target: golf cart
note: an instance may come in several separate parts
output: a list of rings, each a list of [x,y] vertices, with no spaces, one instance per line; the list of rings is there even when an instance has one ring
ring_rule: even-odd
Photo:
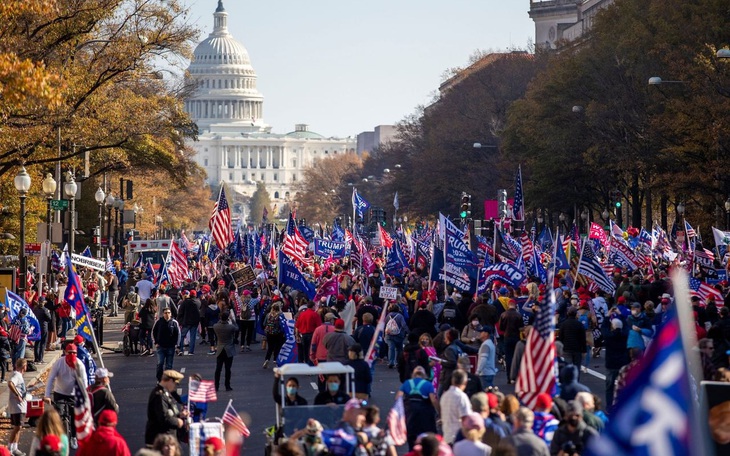
[[[317,377],[334,374],[344,376],[345,391],[349,396],[354,396],[354,369],[339,362],[325,362],[313,367],[303,363],[289,363],[273,370],[279,374],[279,387],[282,402],[276,405],[276,424],[274,432],[267,433],[269,442],[267,450],[275,448],[281,438],[291,436],[294,432],[305,428],[309,419],[313,418],[319,421],[325,429],[331,429],[340,421],[344,411],[344,405],[329,404],[325,405],[311,405],[289,406],[285,404],[286,391],[285,386],[287,379],[295,376],[303,386],[317,381]],[[318,392],[315,388],[313,397],[307,397],[308,403],[312,404]],[[300,394],[306,389],[300,388]],[[309,381],[304,377],[310,377]]]

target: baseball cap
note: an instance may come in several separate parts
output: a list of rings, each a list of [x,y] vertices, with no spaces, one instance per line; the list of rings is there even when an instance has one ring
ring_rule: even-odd
[[[487,393],[488,399],[488,404],[490,409],[497,409],[499,406],[499,400],[497,396],[493,393],[489,392]]]
[[[343,319],[338,318],[338,319],[335,320],[334,325],[336,329],[344,329],[345,325],[345,323]]]
[[[353,399],[349,399],[345,405],[345,411],[349,411],[355,409],[361,409],[361,406],[367,404],[362,401],[361,400],[356,398],[351,398]]]
[[[67,352],[77,353],[77,345],[73,343],[70,343],[66,345],[65,352],[69,353]]]
[[[84,340],[82,336],[80,335],[76,335],[74,338],[74,343],[79,345],[82,344],[83,344]]]
[[[551,396],[547,393],[541,393],[537,395],[535,407],[537,409],[546,409],[548,410],[552,408],[553,401]]]
[[[205,446],[211,446],[215,452],[221,451],[225,449],[225,446],[222,440],[218,437],[210,437],[205,440]]]
[[[118,421],[117,413],[114,410],[108,409],[102,411],[98,419],[99,425],[106,426],[112,425],[116,425]]]
[[[639,309],[641,308],[641,304],[637,302],[633,302],[635,303],[632,303],[631,308],[639,308]]]
[[[487,325],[483,325],[479,328],[479,332],[487,332],[490,334],[494,334],[494,328],[491,326]]]
[[[40,443],[40,447],[47,452],[60,452],[62,445],[60,437],[52,434],[44,436]]]
[[[462,418],[462,428],[468,431],[471,430],[477,430],[484,429],[484,419],[479,413],[472,412]]]
[[[243,290],[242,295],[247,296],[245,295],[250,295],[252,294],[250,290]]]
[[[191,297],[195,297],[197,296],[197,292],[195,290],[191,290],[189,293]]]
[[[96,378],[110,378],[114,376],[114,374],[107,369],[105,368],[98,368],[95,373]]]

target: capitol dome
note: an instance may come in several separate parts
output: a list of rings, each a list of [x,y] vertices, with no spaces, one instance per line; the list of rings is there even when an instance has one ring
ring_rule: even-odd
[[[256,87],[257,76],[253,68],[246,48],[229,33],[227,25],[228,15],[223,6],[223,1],[219,0],[217,8],[214,13],[214,28],[211,34],[195,48],[188,72],[189,81],[196,86],[195,92],[186,103],[186,109],[197,123],[201,131],[208,129],[212,123],[240,123],[248,127],[249,131],[264,130],[266,126],[263,121],[263,97]]]

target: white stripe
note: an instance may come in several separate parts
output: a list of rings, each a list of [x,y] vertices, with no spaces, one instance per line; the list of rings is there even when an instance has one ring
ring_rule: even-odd
[[[182,367],[180,370],[181,373],[184,374],[186,370],[186,367]]]
[[[599,372],[598,372],[587,367],[585,373],[587,373],[596,377],[602,380],[605,380],[606,378],[607,377]]]
[[[318,390],[318,386],[316,382],[310,382],[311,387],[315,390]]]

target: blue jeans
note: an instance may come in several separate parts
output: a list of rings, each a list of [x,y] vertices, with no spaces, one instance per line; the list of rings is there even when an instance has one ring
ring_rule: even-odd
[[[16,345],[12,355],[12,362],[13,370],[15,370],[15,364],[17,360],[25,357],[25,352],[27,341],[24,337],[21,337]]]
[[[65,339],[67,334],[68,330],[70,330],[72,325],[71,323],[71,319],[68,317],[64,317],[66,318],[62,318],[61,327],[61,332],[59,335],[60,338]]]
[[[167,347],[169,348],[158,347],[156,352],[158,360],[157,369],[157,380],[160,381],[164,370],[173,369],[173,362],[175,354],[175,347]]]
[[[487,388],[488,387],[493,386],[494,375],[480,375],[479,377],[481,384],[481,386],[483,390]]]
[[[396,336],[386,336],[386,341],[388,345],[388,362],[390,366],[395,366],[403,350],[403,344],[404,338],[401,334]]]
[[[195,326],[183,326],[181,330],[179,349],[181,351],[183,351],[185,338],[188,333],[190,334],[189,353],[192,354],[194,353],[195,344],[197,333],[197,325]]]

